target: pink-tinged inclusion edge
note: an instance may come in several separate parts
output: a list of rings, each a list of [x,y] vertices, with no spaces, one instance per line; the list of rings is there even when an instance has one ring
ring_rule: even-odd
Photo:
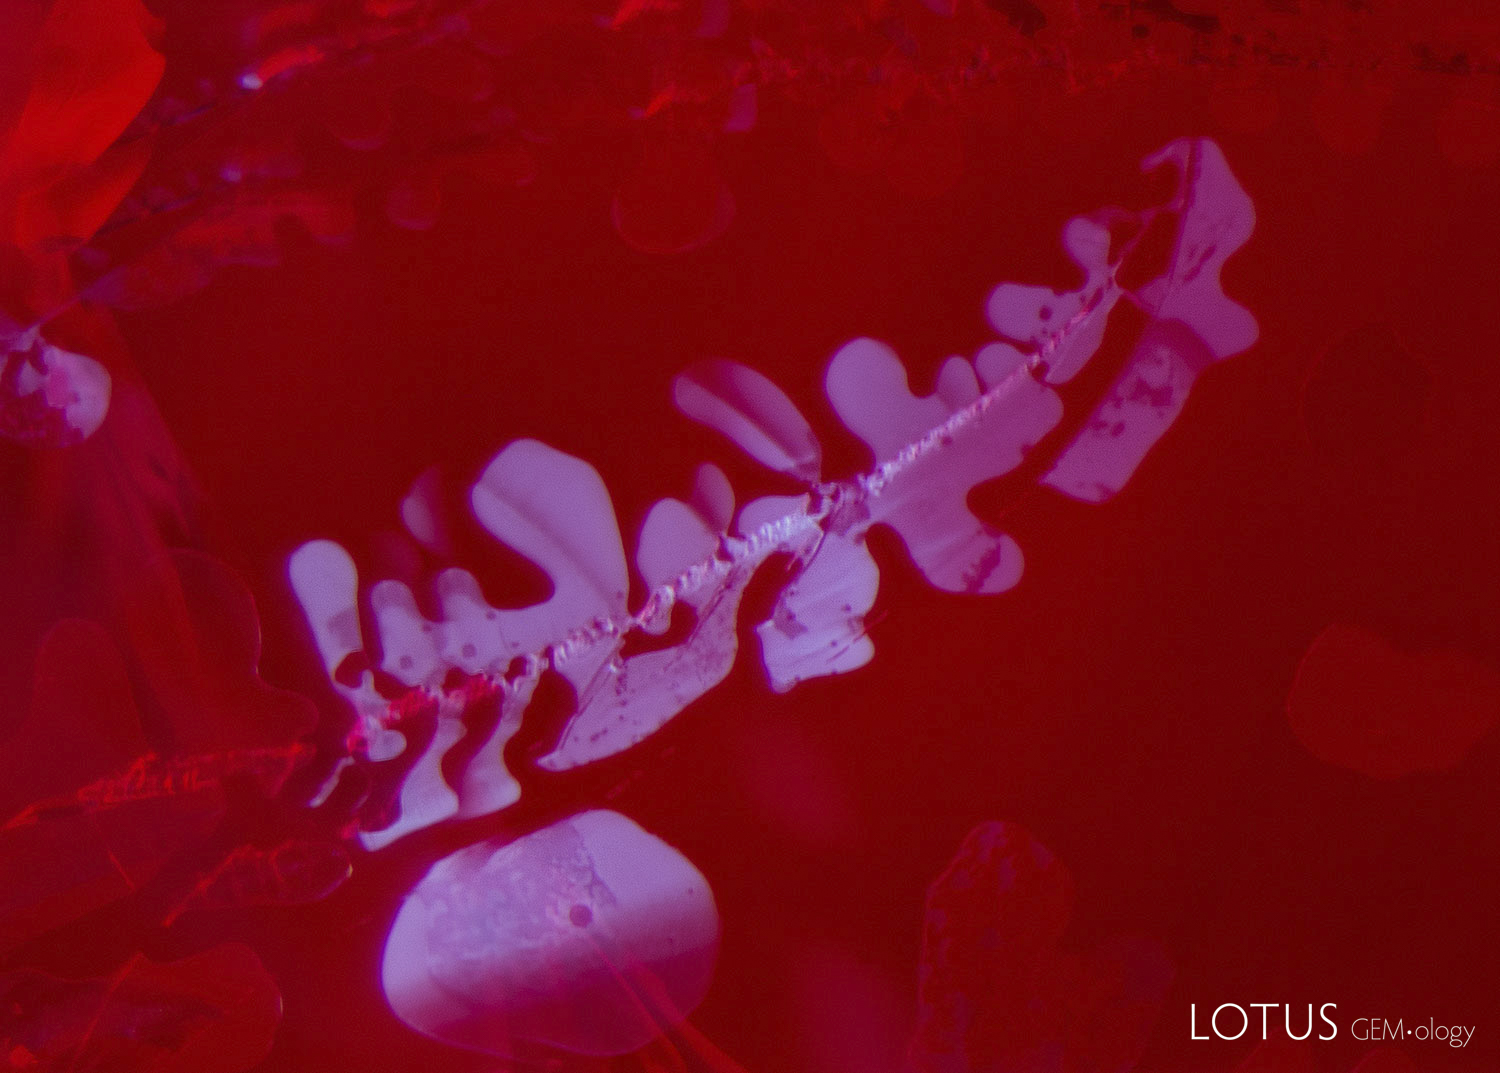
[[[392,1011],[408,1026],[442,1042],[495,1055],[515,1055],[517,1045],[543,1045],[582,1055],[620,1055],[639,1049],[685,1017],[706,995],[717,954],[721,924],[707,879],[680,853],[617,812],[596,810],[580,813],[508,843],[493,839],[459,850],[435,864],[402,905],[386,943],[381,982]]]

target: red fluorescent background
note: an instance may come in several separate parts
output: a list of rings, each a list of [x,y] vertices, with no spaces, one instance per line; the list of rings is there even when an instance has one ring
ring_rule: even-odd
[[[1184,62],[1189,37],[1144,15],[1162,51],[1096,88],[1069,88],[1059,71],[1017,69],[960,114],[962,169],[949,190],[923,198],[829,160],[812,105],[764,92],[756,128],[712,147],[738,209],[724,235],[685,254],[633,250],[612,228],[608,206],[635,149],[627,137],[560,125],[529,186],[501,190],[455,175],[430,231],[399,230],[364,202],[353,241],[326,247],[292,235],[279,267],[227,267],[208,286],[166,307],[117,317],[131,357],[199,484],[210,546],[247,577],[261,609],[264,678],[314,697],[331,726],[338,712],[283,574],[286,555],[305,539],[333,537],[378,569],[378,533],[398,528],[397,504],[414,477],[433,463],[466,482],[503,443],[529,435],[595,464],[614,499],[628,547],[653,500],[683,492],[700,460],[724,465],[741,497],[789,490],[672,410],[670,378],[705,355],[743,361],[785,388],[825,439],[826,472],[843,477],[870,463],[823,399],[822,371],[836,347],[859,334],[890,342],[928,391],[940,360],[992,340],[983,300],[999,280],[1076,283],[1056,238],[1066,218],[1105,204],[1146,205],[1160,185],[1138,173],[1139,158],[1183,134],[1214,137],[1257,208],[1255,236],[1227,265],[1224,290],[1260,320],[1257,346],[1205,373],[1180,419],[1119,497],[1098,507],[1011,485],[979,490],[976,507],[1015,536],[1027,556],[1023,582],[1003,597],[957,597],[929,589],[894,539],[875,549],[882,575],[869,667],[774,694],[749,644],[729,680],[636,749],[567,775],[526,774],[523,801],[500,819],[425,831],[356,863],[353,879],[317,905],[191,917],[145,941],[153,958],[177,957],[228,937],[250,942],[282,989],[286,1016],[264,1070],[493,1070],[497,1063],[418,1037],[388,1014],[378,987],[380,945],[400,898],[437,856],[495,831],[522,831],[582,807],[614,807],[678,848],[709,877],[724,923],[715,985],[692,1021],[714,1044],[757,1073],[898,1071],[915,1019],[924,892],[972,827],[992,818],[1020,823],[1071,869],[1079,892],[1067,943],[1083,949],[1120,932],[1155,937],[1174,958],[1178,973],[1140,1071],[1231,1071],[1250,1046],[1189,1041],[1188,1004],[1337,1002],[1339,1014],[1478,1026],[1468,1049],[1407,1048],[1422,1071],[1492,1069],[1500,1059],[1500,851],[1495,832],[1500,745],[1491,733],[1445,770],[1378,779],[1316,757],[1293,734],[1286,703],[1301,656],[1330,623],[1354,624],[1385,638],[1404,661],[1442,650],[1500,667],[1500,479],[1500,322],[1491,314],[1499,233],[1495,74],[1421,71],[1411,49],[1438,19],[1380,43],[1390,62],[1351,89],[1326,72],[1249,58],[1239,67]],[[84,923],[54,939],[55,964],[88,965],[100,928]],[[165,9],[167,64],[209,63]],[[1365,1049],[1344,1036],[1316,1050],[1319,1069],[1346,1071]],[[588,78],[588,58],[561,51],[539,85]],[[22,491],[31,463],[7,444],[6,482]],[[538,578],[505,560],[496,572],[535,597]],[[1478,100],[1473,129],[1455,134],[1454,98]],[[1418,739],[1441,734],[1447,711],[1420,712]],[[1222,32],[1272,18],[1248,6]],[[913,24],[938,17],[912,3],[898,13]]]

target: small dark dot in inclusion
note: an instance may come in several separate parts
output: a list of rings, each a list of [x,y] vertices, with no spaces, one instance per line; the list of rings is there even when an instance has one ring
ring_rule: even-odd
[[[569,919],[572,924],[579,927],[584,927],[592,923],[592,913],[589,907],[583,904],[574,904],[569,911]]]

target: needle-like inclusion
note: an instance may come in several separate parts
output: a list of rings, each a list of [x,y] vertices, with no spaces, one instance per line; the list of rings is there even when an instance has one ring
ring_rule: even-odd
[[[988,316],[1002,339],[942,365],[933,395],[913,396],[901,360],[879,341],[857,338],[836,352],[825,385],[837,416],[874,452],[875,468],[850,480],[824,481],[816,437],[793,403],[762,375],[728,362],[707,362],[679,376],[674,394],[683,411],[719,431],[764,464],[806,482],[804,495],[760,498],[735,511],[733,493],[720,470],[701,466],[689,499],[662,499],[647,514],[635,559],[650,595],[632,612],[624,550],[609,496],[593,467],[531,439],[501,450],[471,489],[471,507],[485,530],[547,571],[554,589],[547,601],[517,610],[490,607],[472,573],[447,569],[432,580],[440,617],[427,621],[407,585],[380,580],[368,592],[378,646],[366,644],[356,564],[341,546],[325,540],[304,545],[290,558],[289,575],[332,681],[357,712],[354,762],[394,761],[418,720],[434,726],[401,782],[395,817],[384,815],[360,834],[369,849],[445,819],[491,813],[516,801],[520,790],[501,757],[546,669],[562,674],[576,691],[576,704],[543,768],[564,770],[618,753],[651,734],[726,677],[737,655],[736,615],[750,577],[773,555],[789,555],[799,565],[756,634],[773,688],[858,668],[874,655],[864,622],[879,584],[865,538],[875,524],[893,528],[928,581],[947,592],[999,593],[1018,582],[1023,558],[1014,540],[975,517],[965,502],[973,486],[1011,471],[1062,420],[1063,404],[1053,386],[1072,378],[1099,350],[1112,309],[1123,299],[1140,309],[1146,324],[1110,388],[1041,480],[1076,499],[1098,502],[1117,492],[1176,418],[1199,371],[1252,345],[1258,330],[1251,314],[1225,296],[1219,278],[1223,264],[1253,230],[1254,209],[1213,141],[1182,138],[1144,160],[1144,167],[1174,166],[1180,181],[1168,202],[1138,212],[1109,208],[1070,220],[1062,244],[1084,275],[1082,287],[1068,292],[1004,283],[989,297]],[[1174,228],[1165,272],[1129,290],[1118,278],[1138,243],[1164,217]],[[625,656],[627,637],[662,633],[679,603],[693,612],[693,628],[675,645]],[[433,540],[433,510],[420,483],[401,511],[417,540]],[[443,765],[451,749],[471,734],[484,740],[462,765]],[[394,700],[377,688],[377,666],[408,691]]]

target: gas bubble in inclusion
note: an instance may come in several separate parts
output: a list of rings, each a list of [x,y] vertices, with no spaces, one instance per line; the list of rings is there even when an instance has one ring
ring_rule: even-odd
[[[720,928],[716,905],[707,881],[683,855],[617,812],[596,810],[579,813],[510,842],[493,838],[462,849],[437,862],[403,903],[386,942],[381,981],[392,1011],[414,1030],[450,1044],[509,1058],[540,1046],[587,1056],[623,1055],[646,1045],[685,1018],[707,993],[718,951]]]

